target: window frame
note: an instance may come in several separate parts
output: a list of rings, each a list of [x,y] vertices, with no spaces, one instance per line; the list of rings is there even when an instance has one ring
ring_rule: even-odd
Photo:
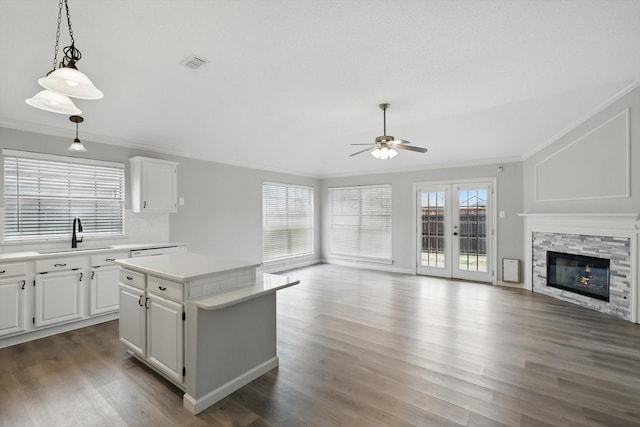
[[[116,239],[126,237],[125,220],[126,188],[126,172],[125,163],[107,161],[18,150],[3,148],[2,153],[3,201],[2,230],[0,237],[3,245],[19,245],[66,241],[70,239],[72,235],[71,225],[73,221],[72,207],[71,203],[76,200],[76,209],[93,209],[93,221],[78,215],[83,222],[83,237],[88,240],[99,239]],[[116,190],[121,196],[112,198],[99,197],[94,189],[94,197],[80,197],[76,195],[61,196],[57,199],[63,203],[64,199],[69,199],[69,218],[62,217],[61,221],[68,220],[69,224],[68,233],[44,234],[46,228],[39,234],[25,236],[18,232],[7,234],[7,202],[9,198],[15,199],[15,205],[18,210],[21,204],[19,199],[28,197],[20,193],[20,170],[18,169],[15,176],[16,184],[16,192],[7,196],[7,177],[5,167],[7,161],[19,162],[21,159],[35,162],[42,161],[59,163],[60,168],[73,168],[73,164],[90,171],[92,166],[97,168],[92,172],[99,173],[98,167],[116,169],[122,171],[113,174]],[[101,220],[100,208],[97,201],[112,201],[119,213],[112,216],[119,219],[119,228],[106,231],[92,232],[91,228],[86,227],[94,225],[101,228],[110,222]],[[34,200],[41,200],[40,183],[36,185],[38,192],[30,197]],[[20,218],[20,213],[16,213],[17,217],[14,223],[18,228],[20,223],[25,223]],[[70,194],[72,187],[72,174],[66,182]],[[95,176],[94,185],[100,183],[99,178]],[[39,208],[36,212],[44,212],[45,208]],[[94,208],[88,207],[93,199]],[[63,189],[65,185],[60,185],[59,189]],[[75,185],[78,192],[79,186]]]
[[[332,258],[361,261],[384,264],[393,264],[393,193],[391,184],[377,184],[375,185],[329,187],[329,256]],[[334,234],[336,225],[334,215],[334,199],[332,193],[334,191],[352,191],[357,190],[359,193],[358,203],[359,203],[358,229],[359,239],[356,246],[361,247],[363,243],[361,239],[362,235],[362,230],[372,230],[376,227],[367,227],[362,225],[363,221],[362,207],[363,201],[363,191],[369,189],[377,189],[375,188],[388,190],[389,194],[388,199],[388,210],[386,232],[387,237],[384,241],[384,244],[388,244],[387,252],[389,256],[378,256],[374,254],[364,254],[358,249],[356,253],[338,252],[335,249]],[[355,243],[352,247],[356,247]]]
[[[261,188],[262,216],[262,260],[264,265],[267,265],[284,261],[289,260],[306,257],[315,256],[315,191],[314,187],[296,184],[292,184],[270,181],[263,181]],[[292,253],[290,252],[286,255],[269,258],[265,258],[265,247],[266,239],[265,235],[266,229],[266,218],[265,191],[265,186],[274,186],[283,187],[288,192],[292,188],[301,189],[309,191],[309,218],[308,216],[309,226],[304,228],[309,230],[310,234],[309,244],[311,250],[304,252]],[[287,195],[284,200],[288,200]],[[286,230],[291,230],[294,228],[290,228]]]

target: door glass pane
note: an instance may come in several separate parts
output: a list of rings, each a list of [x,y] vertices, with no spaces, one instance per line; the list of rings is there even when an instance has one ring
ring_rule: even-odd
[[[422,227],[421,244],[421,256],[420,258],[421,266],[437,268],[445,268],[445,250],[444,246],[445,218],[445,191],[434,191],[432,192],[421,192],[421,223]]]
[[[470,271],[487,272],[487,228],[487,189],[482,189],[461,190],[458,192],[459,196],[459,264],[458,269],[466,271]]]

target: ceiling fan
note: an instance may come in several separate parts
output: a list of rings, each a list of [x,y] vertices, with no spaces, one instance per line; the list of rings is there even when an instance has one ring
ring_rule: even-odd
[[[379,104],[379,108],[383,110],[383,136],[376,137],[374,144],[366,143],[353,143],[349,145],[369,145],[370,147],[352,154],[348,157],[351,157],[365,152],[371,150],[371,154],[378,159],[389,159],[395,157],[397,153],[394,148],[424,153],[429,151],[425,148],[408,145],[411,142],[400,139],[396,139],[392,136],[386,134],[386,111],[391,105],[387,103],[383,103]]]

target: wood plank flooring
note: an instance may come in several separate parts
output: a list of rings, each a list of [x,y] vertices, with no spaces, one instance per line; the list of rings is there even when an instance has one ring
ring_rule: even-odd
[[[125,353],[117,338],[117,320],[0,350],[0,426],[460,426],[640,426],[640,326],[547,297],[524,291],[456,281],[370,271],[330,265],[317,265],[288,273],[301,278],[301,285],[278,292],[278,348],[280,366],[195,417],[182,408],[181,392]]]

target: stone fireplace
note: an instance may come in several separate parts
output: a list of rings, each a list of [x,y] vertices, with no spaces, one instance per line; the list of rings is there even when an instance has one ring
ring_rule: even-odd
[[[639,304],[637,268],[638,262],[638,216],[623,214],[594,215],[576,214],[526,214],[525,218],[526,246],[526,260],[529,264],[525,269],[525,287],[533,291],[576,304],[633,322],[638,322],[638,308]]]

